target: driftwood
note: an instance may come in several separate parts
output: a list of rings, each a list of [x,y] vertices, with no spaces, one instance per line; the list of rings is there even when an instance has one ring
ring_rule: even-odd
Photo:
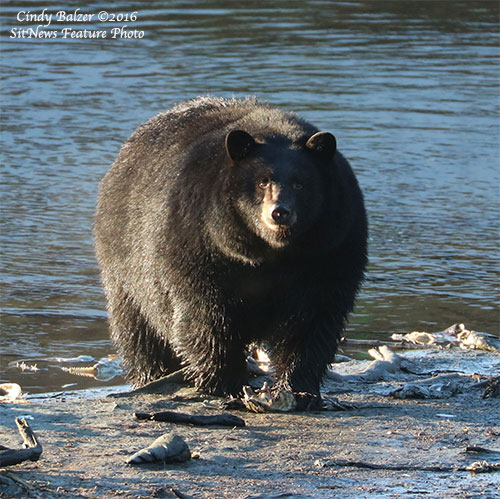
[[[37,461],[42,453],[42,447],[34,433],[27,422],[25,418],[15,418],[16,424],[24,442],[24,449],[11,449],[1,446],[0,447],[0,467],[15,465],[28,460]]]
[[[168,489],[168,491],[174,496],[180,499],[189,499],[192,497],[182,493],[176,489],[172,488]]]
[[[370,347],[387,346],[391,348],[398,349],[422,349],[424,345],[413,344],[401,341],[370,340],[364,339],[342,338],[340,343],[340,347],[346,346],[353,347]],[[438,347],[438,345],[425,345],[425,347]]]
[[[183,368],[157,380],[151,382],[141,387],[130,391],[110,394],[106,397],[113,398],[122,398],[145,394],[166,394],[170,392],[175,385],[183,384],[185,381],[185,376],[186,368]]]
[[[351,467],[376,470],[401,471],[445,472],[462,472],[466,471],[476,473],[480,473],[500,471],[500,463],[489,463],[485,461],[472,463],[470,466],[460,466],[440,465],[430,466],[408,465],[404,464],[400,465],[370,463],[361,461],[354,461],[341,459],[328,461],[318,460],[315,463],[316,466],[321,468],[330,467]]]
[[[234,427],[235,426],[245,426],[245,421],[239,417],[226,413],[215,415],[192,415],[184,413],[168,411],[161,411],[163,412],[151,413],[135,413],[135,418],[142,420],[149,420],[163,422],[179,423],[203,426],[210,425],[217,425]]]
[[[486,381],[486,384],[484,392],[482,397],[483,399],[496,397],[500,397],[500,376],[496,376]]]
[[[474,453],[479,453],[498,454],[500,457],[500,450],[498,450],[490,449],[474,445],[470,445],[472,446],[467,446],[465,452]]]

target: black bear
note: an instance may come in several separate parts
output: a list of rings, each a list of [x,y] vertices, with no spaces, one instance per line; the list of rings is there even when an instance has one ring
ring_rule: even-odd
[[[140,386],[185,365],[189,377],[200,390],[219,395],[239,394],[247,381],[246,350],[249,344],[264,343],[277,374],[277,387],[319,399],[320,383],[334,357],[347,316],[351,312],[367,261],[367,223],[362,194],[347,160],[337,151],[335,137],[291,113],[287,113],[253,99],[226,99],[205,97],[182,103],[142,124],[121,149],[118,157],[100,184],[95,226],[96,250],[107,300],[111,334],[133,383]]]

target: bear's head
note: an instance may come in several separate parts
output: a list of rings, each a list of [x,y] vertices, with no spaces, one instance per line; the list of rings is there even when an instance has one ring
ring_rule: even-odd
[[[334,167],[334,155],[336,151],[336,138],[328,132],[319,132],[292,143],[289,138],[276,134],[255,137],[243,130],[233,130],[226,135],[225,144],[230,167],[230,189],[233,205],[248,228],[274,249],[284,248],[314,225],[327,205],[326,198],[330,190],[329,173]]]

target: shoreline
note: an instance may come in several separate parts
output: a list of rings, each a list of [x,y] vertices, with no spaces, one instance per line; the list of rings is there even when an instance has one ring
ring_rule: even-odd
[[[430,472],[419,469],[434,465],[452,469],[467,466],[476,461],[500,462],[500,453],[466,452],[468,446],[500,451],[500,397],[481,399],[482,391],[470,376],[463,379],[474,384],[445,399],[400,399],[388,396],[388,392],[411,378],[403,371],[383,376],[377,381],[360,383],[353,373],[364,373],[369,362],[354,361],[335,365],[335,373],[326,379],[323,394],[357,406],[351,410],[339,412],[279,413],[254,413],[239,411],[228,411],[246,420],[244,428],[204,427],[136,420],[133,412],[181,411],[191,414],[208,415],[220,413],[219,399],[202,395],[189,388],[181,388],[171,395],[139,395],[115,399],[61,396],[0,403],[0,424],[3,446],[19,448],[19,438],[14,421],[15,417],[30,416],[29,423],[44,448],[39,461],[23,463],[0,470],[0,479],[9,478],[11,486],[0,483],[0,496],[37,497],[281,497],[334,497],[344,498],[405,496],[410,497],[497,497],[500,472],[474,474],[463,471]],[[180,464],[126,465],[126,459],[161,435],[172,431],[181,436],[199,458]],[[404,361],[424,371],[441,366],[449,371],[454,367],[450,359],[498,371],[500,357],[496,353],[456,350],[428,353],[421,360],[403,355]],[[348,465],[354,462],[379,464],[383,469],[369,469]]]

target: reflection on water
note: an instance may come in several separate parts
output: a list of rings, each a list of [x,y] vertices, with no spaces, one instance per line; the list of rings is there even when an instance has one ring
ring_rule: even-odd
[[[1,14],[3,86],[1,241],[2,247],[3,313],[0,346],[0,381],[17,381],[28,391],[56,390],[68,382],[81,387],[96,385],[96,380],[72,378],[47,364],[39,372],[22,372],[8,363],[20,359],[42,364],[44,359],[88,354],[100,359],[113,350],[108,341],[103,298],[92,247],[91,228],[98,183],[125,140],[140,122],[178,101],[202,94],[229,96],[254,95],[286,109],[296,110],[323,129],[335,132],[342,152],[350,159],[365,193],[371,228],[369,274],[349,328],[349,335],[372,337],[416,329],[439,330],[459,321],[473,329],[499,333],[498,300],[499,155],[498,90],[499,63],[498,24],[499,7],[496,2],[308,2],[289,2],[284,9],[271,8],[265,1],[239,2],[228,9],[226,3],[213,0],[192,2],[142,2],[134,28],[146,31],[143,39],[69,40],[9,39],[10,28],[21,26],[16,22],[17,2],[4,2]],[[119,2],[81,11],[130,12],[129,4]],[[29,7],[33,12],[61,10],[61,4],[49,1]],[[97,22],[83,25],[63,24],[74,28],[103,29]],[[70,1],[64,9],[71,11],[76,3]]]

